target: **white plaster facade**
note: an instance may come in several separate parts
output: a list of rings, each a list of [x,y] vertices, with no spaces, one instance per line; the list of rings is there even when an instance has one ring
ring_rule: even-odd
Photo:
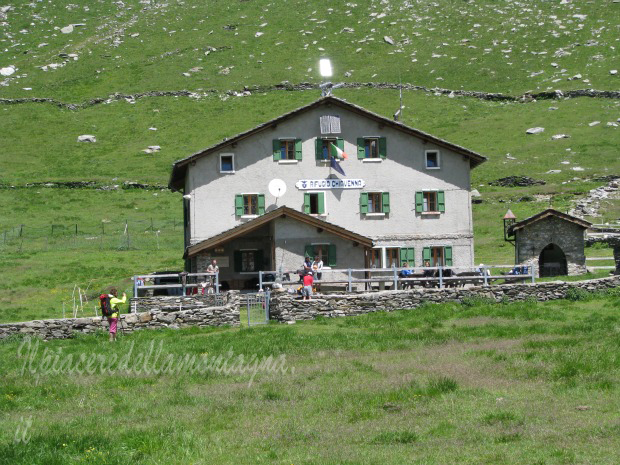
[[[212,251],[191,252],[194,246],[223,232],[239,226],[254,218],[236,214],[235,196],[242,194],[259,194],[264,196],[266,213],[283,206],[304,212],[304,193],[323,192],[324,213],[315,215],[320,219],[372,239],[384,266],[387,260],[385,248],[414,248],[415,266],[422,266],[424,249],[430,247],[450,247],[452,259],[448,265],[455,267],[471,266],[473,262],[473,230],[470,191],[470,169],[486,160],[481,155],[392,121],[333,97],[325,97],[314,103],[178,162],[174,166],[170,184],[171,188],[183,191],[186,197],[186,233],[187,257],[219,255]],[[264,253],[271,270],[283,263],[282,254],[287,254],[298,268],[305,251],[300,242],[297,250],[286,247],[280,241],[287,237],[289,243],[309,240],[306,227],[301,230],[290,221],[277,221],[279,227],[269,235],[272,248]],[[330,167],[330,162],[316,159],[316,138],[340,137],[348,158],[340,163],[347,176],[343,176]],[[318,180],[327,178],[360,179],[365,183],[362,189],[300,189],[295,185],[301,180]],[[361,213],[360,198],[362,193],[385,193],[389,193],[389,213]],[[445,200],[443,212],[416,212],[416,192],[441,192]],[[301,145],[301,160],[276,160],[274,156],[274,140],[299,140]],[[385,138],[385,157],[358,159],[358,147],[361,138]],[[364,248],[358,248],[358,254],[339,253],[338,268],[364,265]],[[340,133],[321,134],[320,117],[339,116]],[[287,186],[285,194],[276,199],[267,189],[272,179],[281,179]],[[234,168],[233,172],[221,172],[221,155],[233,158]],[[427,168],[426,161],[428,152],[439,154],[439,167]],[[191,269],[200,269],[205,260],[194,261]]]

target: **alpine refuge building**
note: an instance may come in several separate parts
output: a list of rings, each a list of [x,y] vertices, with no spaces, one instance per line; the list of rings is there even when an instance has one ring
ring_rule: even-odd
[[[220,270],[220,281],[235,289],[249,287],[261,271],[295,270],[300,268],[306,256],[321,256],[325,268],[340,269],[402,266],[405,262],[411,267],[422,266],[428,260],[431,266],[468,267],[473,265],[473,235],[469,172],[487,159],[482,155],[374,113],[335,97],[327,96],[174,163],[168,187],[184,194],[185,259],[187,272],[204,272],[211,259],[217,259]]]

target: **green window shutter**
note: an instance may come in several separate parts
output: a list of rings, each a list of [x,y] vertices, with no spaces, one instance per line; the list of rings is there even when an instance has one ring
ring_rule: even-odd
[[[438,211],[441,212],[445,212],[445,195],[444,191],[438,191],[437,194]]]
[[[241,272],[242,264],[242,258],[241,251],[234,251],[234,272]]]
[[[431,258],[431,248],[429,247],[424,247],[423,252],[423,261],[429,260],[430,262]]]
[[[315,141],[315,157],[317,160],[321,160],[323,159],[322,152],[322,140],[321,138],[317,138]]]
[[[296,139],[295,142],[295,159],[301,161],[302,159],[302,143],[301,139]]]
[[[407,251],[407,260],[410,266],[414,266],[415,262],[415,249],[413,248],[408,248]]]
[[[382,212],[385,213],[389,213],[390,211],[390,201],[389,192],[383,192],[382,195]]]
[[[281,144],[280,140],[277,139],[273,139],[273,160],[276,161],[281,159]]]
[[[235,216],[239,216],[243,215],[243,196],[241,195],[235,195]]]
[[[401,248],[400,251],[400,266],[404,266],[403,265],[406,261],[410,267],[414,267],[415,261],[414,248]]]
[[[367,214],[368,212],[368,193],[361,193],[360,196],[360,213],[363,214]]]
[[[338,138],[336,142],[336,146],[341,150],[344,151],[344,139],[340,138]]]
[[[357,158],[360,159],[364,159],[365,157],[365,139],[363,138],[357,138]]]
[[[399,266],[403,266],[404,262],[408,262],[407,257],[407,248],[401,248],[399,252],[400,257],[399,258]]]
[[[254,259],[255,267],[255,271],[263,271],[264,265],[264,254],[263,250],[257,250],[255,253],[255,261]]]
[[[328,249],[328,266],[333,267],[335,267],[337,262],[336,255],[336,246],[333,244],[329,244]]]
[[[325,212],[325,204],[324,193],[322,192],[320,193],[318,193],[318,213],[320,214],[324,214]]]
[[[380,158],[385,159],[387,155],[387,141],[385,137],[380,137],[379,140],[379,152]]]
[[[305,247],[304,254],[304,259],[305,257],[309,257],[312,259],[313,259],[315,255],[314,252],[314,246],[310,245],[306,245]]]
[[[416,212],[420,214],[423,210],[423,192],[416,192],[415,195]]]
[[[259,215],[263,215],[265,212],[265,197],[263,194],[259,194],[257,197],[258,203],[258,213]]]
[[[304,193],[304,213],[310,214],[310,194],[308,193]]]
[[[445,266],[453,266],[452,253],[452,248],[451,246],[448,246],[444,247],[444,254]]]

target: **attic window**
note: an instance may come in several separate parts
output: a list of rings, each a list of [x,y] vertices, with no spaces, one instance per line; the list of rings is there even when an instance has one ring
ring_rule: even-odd
[[[220,172],[223,173],[234,173],[234,154],[230,153],[226,154],[220,154]]]
[[[425,163],[426,169],[440,169],[440,155],[439,151],[435,150],[426,150],[425,153]]]
[[[324,115],[320,117],[320,126],[321,134],[339,134],[341,131],[340,121],[340,117],[335,115]]]

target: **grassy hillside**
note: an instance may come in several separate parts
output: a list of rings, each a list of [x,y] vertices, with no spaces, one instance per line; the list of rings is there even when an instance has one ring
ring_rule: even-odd
[[[114,92],[138,92],[155,89],[226,90],[249,85],[318,80],[317,57],[328,56],[334,60],[338,78],[353,81],[413,82],[419,85],[519,94],[531,90],[580,88],[617,89],[619,76],[608,73],[618,67],[617,54],[620,7],[606,0],[564,3],[538,0],[525,3],[506,0],[474,2],[443,0],[434,2],[393,0],[385,3],[374,0],[331,4],[296,0],[233,2],[170,1],[166,3],[131,0],[123,2],[14,2],[6,15],[0,60],[3,66],[14,65],[18,70],[3,93],[10,97],[43,96],[74,100],[104,96]],[[61,29],[73,24],[81,24],[65,35]],[[65,64],[54,70],[49,64]],[[581,79],[566,80],[580,74]]]
[[[54,464],[84,463],[95,464],[330,464],[538,464],[555,465],[579,463],[615,464],[620,453],[618,441],[619,375],[617,332],[609,330],[619,324],[617,295],[602,295],[582,300],[490,305],[482,301],[465,304],[427,305],[416,310],[240,329],[195,328],[175,331],[142,331],[125,337],[121,335],[113,353],[105,350],[105,333],[39,344],[15,339],[0,342],[2,383],[0,387],[0,455],[3,463]],[[285,357],[276,372],[244,373],[183,368],[182,361],[195,358],[217,368],[225,360],[238,366],[238,357]],[[76,366],[80,359],[98,361],[88,369],[86,363]]]
[[[609,73],[618,66],[620,5],[604,1],[583,3],[488,1],[385,2],[369,1],[328,5],[317,1],[183,2],[143,2],[14,2],[0,12],[0,67],[7,76],[0,76],[0,277],[0,321],[60,315],[75,286],[92,289],[93,296],[109,283],[126,287],[128,276],[146,271],[181,268],[180,195],[164,191],[27,188],[28,183],[59,181],[94,181],[99,186],[123,185],[124,180],[166,186],[171,162],[318,98],[319,91],[252,91],[251,96],[237,97],[226,92],[249,86],[320,81],[316,62],[325,55],[333,60],[336,82],[386,82],[520,95],[529,91],[584,89],[618,90],[620,76]],[[620,127],[607,125],[620,119],[620,102],[616,99],[583,98],[504,103],[405,90],[403,122],[479,152],[490,160],[472,172],[472,183],[483,195],[483,204],[474,206],[477,262],[500,263],[512,260],[512,247],[502,241],[500,217],[510,207],[521,219],[551,205],[565,211],[575,199],[603,183],[596,177],[620,173]],[[398,91],[361,88],[335,90],[335,95],[389,117],[398,109]],[[548,182],[543,187],[507,188],[489,186],[487,182],[509,175],[526,175]],[[192,96],[112,99],[89,105],[89,99],[157,90],[184,90],[193,92]],[[65,103],[87,104],[73,110],[50,103],[15,103],[12,99],[28,97],[53,98]],[[620,204],[604,203],[602,221],[617,220]],[[95,134],[95,144],[76,142],[80,134]],[[542,135],[525,135],[526,128],[544,126]],[[144,148],[161,145],[161,151],[145,155]],[[567,134],[571,138],[551,140],[555,134]],[[60,30],[74,24],[70,33]]]

